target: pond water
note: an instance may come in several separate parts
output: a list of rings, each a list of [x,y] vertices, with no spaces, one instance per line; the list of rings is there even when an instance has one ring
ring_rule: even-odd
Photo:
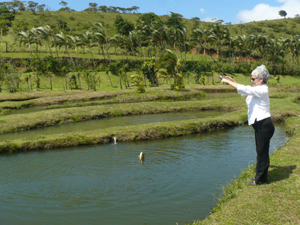
[[[88,146],[13,154],[0,154],[0,212],[1,224],[14,224],[31,225],[50,224],[128,224],[132,225],[151,224],[159,224],[170,225],[190,223],[198,219],[202,220],[210,213],[210,209],[216,201],[213,196],[221,194],[220,186],[225,184],[239,175],[242,169],[247,167],[255,162],[255,152],[253,128],[248,126],[237,127],[200,134],[157,140],[101,145]],[[271,152],[284,144],[288,139],[283,126],[276,124],[276,130],[271,142]],[[143,164],[139,162],[138,155],[142,150],[145,154],[145,160]]]
[[[60,125],[49,127],[35,129],[27,131],[22,131],[13,133],[1,134],[0,137],[0,141],[10,140],[22,138],[32,138],[37,136],[46,135],[56,134],[68,132],[79,131],[87,131],[92,130],[101,129],[118,126],[128,126],[132,125],[145,124],[157,122],[162,122],[178,120],[184,120],[216,116],[224,114],[225,116],[226,112],[214,111],[193,111],[191,112],[163,113],[164,114],[150,114],[130,116],[113,117],[87,121],[72,123]]]

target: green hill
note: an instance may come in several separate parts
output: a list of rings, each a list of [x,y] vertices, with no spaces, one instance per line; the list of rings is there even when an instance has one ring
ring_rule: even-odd
[[[18,11],[15,16],[15,19],[12,23],[12,30],[15,32],[41,26],[48,25],[59,31],[63,28],[67,32],[71,34],[76,34],[81,33],[89,29],[96,22],[101,22],[106,28],[110,37],[118,33],[114,25],[114,21],[117,15],[121,15],[125,19],[135,24],[141,14],[139,13],[134,14],[106,12],[78,12],[74,11],[70,12],[54,11],[36,12],[36,16],[32,12],[26,11],[22,12]],[[253,33],[266,35],[272,38],[289,37],[292,35],[300,35],[300,17],[295,17],[295,18],[271,20],[262,21],[230,25],[232,24],[223,24],[229,28],[231,36],[240,35],[247,35]],[[183,23],[186,27],[188,33],[191,33],[195,25],[195,21],[188,19],[183,19]],[[200,21],[197,25],[201,25],[205,28],[209,27],[212,23],[210,22],[204,22]],[[162,21],[166,21],[169,16],[167,15],[160,16]]]

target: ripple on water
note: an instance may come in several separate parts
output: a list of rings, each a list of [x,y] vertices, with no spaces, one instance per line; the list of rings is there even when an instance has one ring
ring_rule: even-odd
[[[125,224],[155,224],[159,223],[168,224],[191,222],[195,219],[202,219],[206,217],[214,203],[213,194],[218,194],[220,190],[219,186],[239,175],[241,169],[246,167],[255,161],[254,136],[252,127],[242,126],[236,128],[220,130],[208,133],[158,140],[90,146],[15,154],[8,154],[0,156],[1,173],[0,178],[0,194],[1,220],[7,223],[14,224],[26,223],[31,224],[60,224],[69,223],[73,224],[94,223],[117,223],[121,220]],[[283,127],[276,126],[276,132],[271,142],[271,151],[284,144],[287,139]],[[145,154],[145,162],[141,164],[138,157],[142,150]]]

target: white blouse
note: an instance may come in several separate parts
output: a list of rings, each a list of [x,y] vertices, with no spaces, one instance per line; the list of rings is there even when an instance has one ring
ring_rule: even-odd
[[[247,86],[239,84],[238,84],[237,88],[238,94],[241,94],[241,96],[247,96],[246,101],[246,102],[248,109],[248,124],[250,125],[254,124],[256,118],[257,122],[258,121],[262,120],[271,116],[270,111],[270,104],[269,100],[268,87],[267,85],[255,86],[255,87],[247,85]]]

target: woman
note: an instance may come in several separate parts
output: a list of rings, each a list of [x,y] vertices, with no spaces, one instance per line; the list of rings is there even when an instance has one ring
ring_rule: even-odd
[[[268,88],[266,84],[269,78],[269,73],[267,69],[263,64],[252,71],[251,76],[251,80],[254,87],[239,84],[233,79],[227,76],[222,79],[221,83],[226,83],[237,89],[237,92],[243,96],[247,96],[246,102],[248,109],[248,124],[253,126],[255,133],[256,150],[257,154],[256,174],[255,178],[251,178],[252,182],[248,183],[251,185],[268,184],[268,178],[267,174],[270,162],[269,157],[269,148],[270,140],[274,133],[275,129],[270,117],[270,113]]]

